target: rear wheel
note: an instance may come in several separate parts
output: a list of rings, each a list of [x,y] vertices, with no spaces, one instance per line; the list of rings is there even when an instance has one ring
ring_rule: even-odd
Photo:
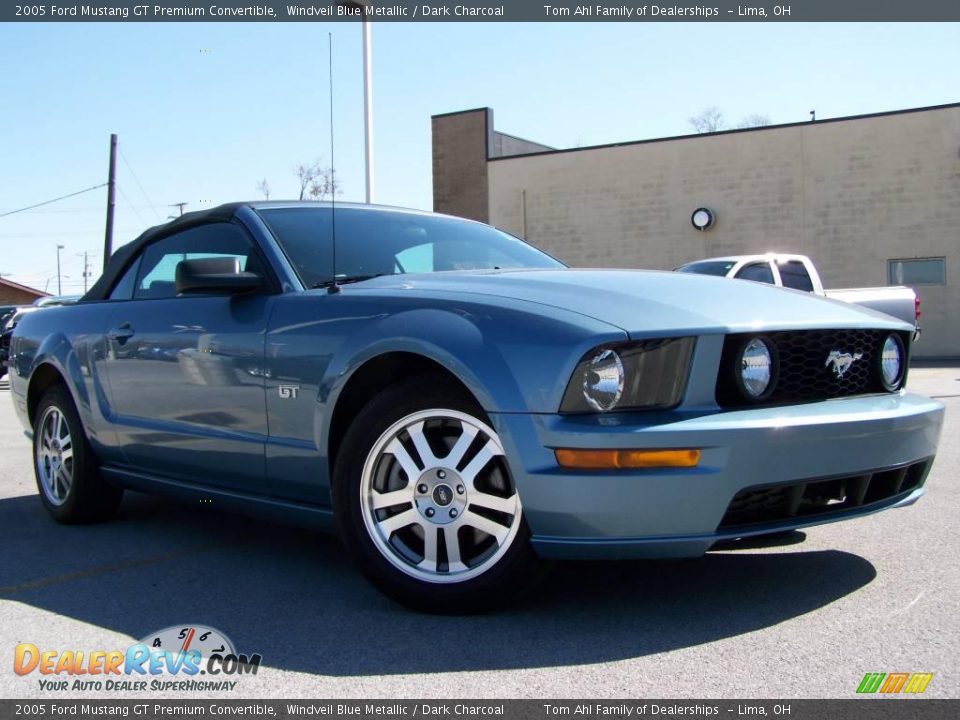
[[[418,376],[381,393],[360,412],[349,429],[339,453],[334,477],[334,498],[342,538],[363,573],[383,592],[411,608],[429,612],[456,614],[491,609],[510,601],[536,578],[538,562],[530,546],[520,498],[510,473],[500,439],[474,400],[456,385],[432,376]]]
[[[33,435],[34,465],[36,480],[42,502],[53,518],[62,523],[82,523],[106,519],[113,514],[122,496],[122,490],[104,482],[100,476],[97,464],[71,397],[63,386],[56,386],[46,391],[38,405]]]

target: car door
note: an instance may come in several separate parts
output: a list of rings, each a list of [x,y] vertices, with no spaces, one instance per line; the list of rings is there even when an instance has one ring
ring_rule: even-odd
[[[219,222],[189,228],[148,245],[114,290],[128,295],[129,299],[118,298],[108,324],[106,368],[114,420],[125,460],[133,469],[168,478],[234,489],[248,493],[264,493],[266,421],[263,369],[264,335],[272,298],[264,266],[251,239],[238,224]],[[181,260],[225,256],[238,257],[241,268],[260,274],[265,282],[259,291],[242,295],[230,294],[176,295],[175,282],[176,266]]]

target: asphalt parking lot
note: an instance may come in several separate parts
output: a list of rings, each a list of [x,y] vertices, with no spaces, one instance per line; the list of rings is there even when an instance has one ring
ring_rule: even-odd
[[[36,676],[17,677],[10,662],[16,643],[31,642],[44,649],[120,649],[156,630],[176,624],[201,623],[224,631],[241,651],[262,653],[263,667],[222,697],[549,698],[682,697],[853,697],[864,672],[933,672],[926,697],[960,697],[960,534],[956,530],[960,501],[956,470],[960,457],[960,366],[914,368],[909,387],[940,398],[948,408],[940,454],[926,485],[928,495],[912,507],[793,534],[791,545],[719,552],[691,561],[560,564],[536,594],[511,611],[482,617],[430,617],[410,613],[382,597],[355,573],[333,537],[127,493],[117,520],[103,525],[64,528],[49,520],[36,496],[28,442],[14,416],[5,382],[0,386],[0,658],[0,697],[43,697]],[[120,697],[124,694],[89,693],[89,697]]]

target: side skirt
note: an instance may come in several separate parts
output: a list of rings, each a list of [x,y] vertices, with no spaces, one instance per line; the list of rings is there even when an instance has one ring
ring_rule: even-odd
[[[162,478],[120,468],[106,466],[101,468],[101,473],[111,482],[119,486],[143,493],[168,497],[193,504],[202,501],[211,501],[212,506],[281,523],[330,532],[334,531],[335,527],[332,509],[293,502],[281,499],[243,494],[220,488],[203,487],[179,481]]]

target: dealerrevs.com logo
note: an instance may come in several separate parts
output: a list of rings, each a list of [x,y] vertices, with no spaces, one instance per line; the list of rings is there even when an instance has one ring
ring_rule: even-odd
[[[232,642],[222,633],[210,627],[193,624],[169,627],[148,636],[124,649],[105,650],[43,649],[32,643],[21,643],[16,646],[14,656],[14,672],[21,676],[40,675],[37,679],[41,690],[50,692],[99,691],[230,691],[236,689],[238,676],[257,674],[262,658],[260,654],[249,655],[237,653]]]

